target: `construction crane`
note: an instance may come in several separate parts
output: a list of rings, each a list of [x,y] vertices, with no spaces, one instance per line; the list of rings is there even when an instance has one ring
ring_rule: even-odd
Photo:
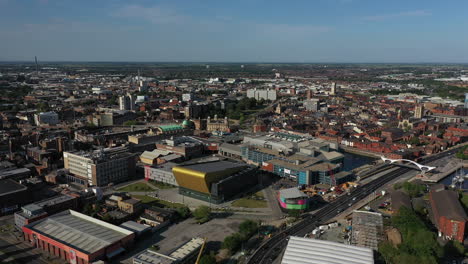
[[[206,244],[206,238],[202,239],[204,240],[199,252],[196,260],[195,264],[199,264],[199,262],[201,258],[203,252]]]

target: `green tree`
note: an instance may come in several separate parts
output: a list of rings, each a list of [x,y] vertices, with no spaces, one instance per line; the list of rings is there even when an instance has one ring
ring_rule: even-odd
[[[222,248],[227,249],[232,253],[239,249],[243,241],[241,234],[237,233],[235,233],[231,235],[226,237],[223,242],[222,244]]]
[[[402,188],[403,187],[403,183],[399,182],[397,184],[396,182],[393,186],[393,189],[396,190],[398,190]]]
[[[444,247],[444,255],[446,256],[459,257],[463,257],[465,254],[465,248],[460,242],[450,240],[452,241],[447,242],[447,243]]]
[[[45,112],[50,111],[50,107],[49,107],[48,103],[44,102],[40,102],[42,103],[38,103],[36,106],[36,109],[40,112]]]
[[[299,218],[301,214],[302,213],[298,210],[288,210],[288,214],[290,217]]]
[[[398,249],[393,246],[390,242],[386,241],[379,244],[378,249],[379,252],[386,263],[393,263],[392,261],[398,254]]]
[[[211,216],[211,210],[208,206],[200,205],[193,213],[193,214],[198,223],[204,223],[209,221]]]
[[[413,145],[420,145],[421,143],[418,137],[413,137],[413,138],[409,140],[409,143]]]
[[[185,219],[189,217],[191,212],[189,208],[186,206],[178,208],[177,207],[176,212],[177,214],[180,219]]]
[[[199,264],[216,264],[216,258],[214,256],[208,255],[203,255],[200,259]]]
[[[241,113],[240,116],[239,120],[239,124],[242,125],[244,123],[245,119],[245,117],[243,113]]]
[[[23,75],[18,75],[17,79],[15,80],[18,82],[24,82],[26,79],[27,78]]]
[[[411,197],[417,197],[421,195],[426,191],[426,187],[424,185],[416,184],[408,182],[404,182],[402,186],[403,190]]]
[[[257,222],[250,220],[245,220],[240,224],[239,229],[240,234],[241,234],[247,239],[251,237],[257,231],[259,227]]]
[[[114,219],[108,214],[105,214],[102,218],[103,221],[110,223],[112,223]]]
[[[130,120],[123,123],[124,126],[129,126],[136,125],[139,123],[135,120]]]
[[[443,255],[443,250],[437,242],[435,234],[429,230],[423,220],[413,211],[403,206],[392,218],[392,225],[398,229],[402,236],[402,244],[399,245],[397,249],[393,250],[390,244],[381,243],[379,246],[379,251],[385,259],[387,263],[411,263],[415,261],[421,263],[436,264]]]
[[[117,105],[118,103],[118,97],[117,95],[114,95],[106,102],[110,105]]]
[[[92,216],[94,214],[94,210],[91,204],[89,203],[88,203],[83,207],[83,211],[82,212],[87,215]]]

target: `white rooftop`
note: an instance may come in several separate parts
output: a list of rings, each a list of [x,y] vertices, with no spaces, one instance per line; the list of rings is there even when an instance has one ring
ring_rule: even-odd
[[[304,192],[300,191],[297,187],[291,187],[293,188],[284,189],[280,190],[280,196],[283,198],[287,199],[291,199],[303,197],[307,197],[307,196]]]
[[[284,264],[344,264],[342,263],[351,264],[374,264],[374,259],[372,249],[354,246],[328,241],[306,238],[297,237],[291,236],[290,238],[281,263]]]

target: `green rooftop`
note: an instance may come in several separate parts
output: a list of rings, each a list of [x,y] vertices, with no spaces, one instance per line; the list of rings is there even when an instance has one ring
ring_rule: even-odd
[[[182,126],[173,124],[171,125],[162,125],[158,127],[164,132],[179,130],[182,130],[183,128]]]

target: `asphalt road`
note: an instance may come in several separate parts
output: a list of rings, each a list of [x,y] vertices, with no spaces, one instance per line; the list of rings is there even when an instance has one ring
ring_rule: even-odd
[[[271,263],[276,259],[286,246],[290,235],[299,236],[304,236],[312,231],[317,226],[334,217],[349,207],[349,203],[354,203],[364,198],[384,185],[411,170],[410,168],[403,167],[390,172],[374,180],[363,186],[360,186],[351,193],[340,197],[334,201],[326,205],[314,214],[306,217],[295,225],[276,235],[262,244],[260,246],[249,259],[247,263],[252,264]],[[456,148],[449,151],[426,157],[419,164],[425,164],[444,157],[452,155],[459,149]]]

